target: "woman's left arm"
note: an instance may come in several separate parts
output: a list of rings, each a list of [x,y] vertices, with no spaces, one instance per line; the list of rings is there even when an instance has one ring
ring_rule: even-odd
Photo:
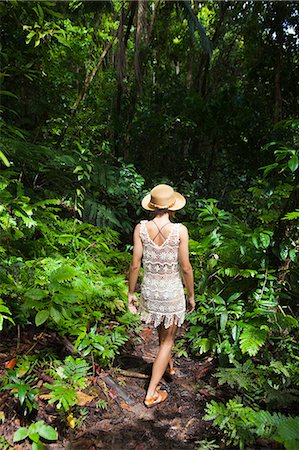
[[[129,279],[128,303],[128,308],[133,314],[137,314],[137,310],[135,305],[137,304],[137,299],[134,294],[135,289],[141,264],[142,255],[143,253],[143,249],[142,242],[140,236],[140,223],[135,227],[133,239],[134,241],[133,256],[132,261],[130,266]]]

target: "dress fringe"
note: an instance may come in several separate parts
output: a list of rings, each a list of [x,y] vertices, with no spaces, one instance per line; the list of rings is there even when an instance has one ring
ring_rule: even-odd
[[[185,311],[183,311],[176,313],[159,313],[149,312],[144,310],[140,310],[141,320],[148,324],[149,323],[153,322],[154,327],[156,327],[163,323],[166,329],[170,327],[171,325],[176,324],[179,328],[183,324],[185,317]]]

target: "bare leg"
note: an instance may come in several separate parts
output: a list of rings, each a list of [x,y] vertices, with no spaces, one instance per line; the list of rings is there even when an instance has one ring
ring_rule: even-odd
[[[161,379],[166,369],[171,357],[171,353],[177,329],[177,325],[171,325],[169,328],[165,329],[163,325],[159,327],[159,335],[160,345],[158,353],[154,362],[152,370],[152,374],[149,386],[147,391],[146,398],[150,398],[155,395],[157,386]]]
[[[169,367],[170,371],[173,371],[174,369],[174,365],[173,360],[170,356],[169,363]]]
[[[157,327],[158,331],[159,341],[159,345],[161,345],[161,336],[163,332],[161,325]],[[171,372],[172,371],[174,366],[174,363],[172,358],[170,355],[168,366],[169,364],[169,368]]]

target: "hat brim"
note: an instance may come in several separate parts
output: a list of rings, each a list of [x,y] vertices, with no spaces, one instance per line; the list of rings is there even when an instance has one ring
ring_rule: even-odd
[[[173,211],[175,211],[181,209],[185,206],[186,202],[186,200],[184,196],[176,192],[174,192],[175,202],[172,206],[168,208],[168,210]],[[150,211],[154,211],[158,208],[154,208],[150,206],[151,196],[151,194],[149,194],[145,196],[141,202],[142,207],[146,210]],[[160,208],[163,209],[165,208]]]

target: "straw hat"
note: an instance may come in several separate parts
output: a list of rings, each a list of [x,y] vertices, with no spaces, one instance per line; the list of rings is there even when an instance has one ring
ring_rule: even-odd
[[[182,195],[174,191],[172,187],[165,184],[161,184],[154,187],[149,194],[144,197],[141,203],[142,207],[147,210],[152,211],[156,209],[168,209],[171,211],[175,211],[180,209],[184,207],[186,200]]]

